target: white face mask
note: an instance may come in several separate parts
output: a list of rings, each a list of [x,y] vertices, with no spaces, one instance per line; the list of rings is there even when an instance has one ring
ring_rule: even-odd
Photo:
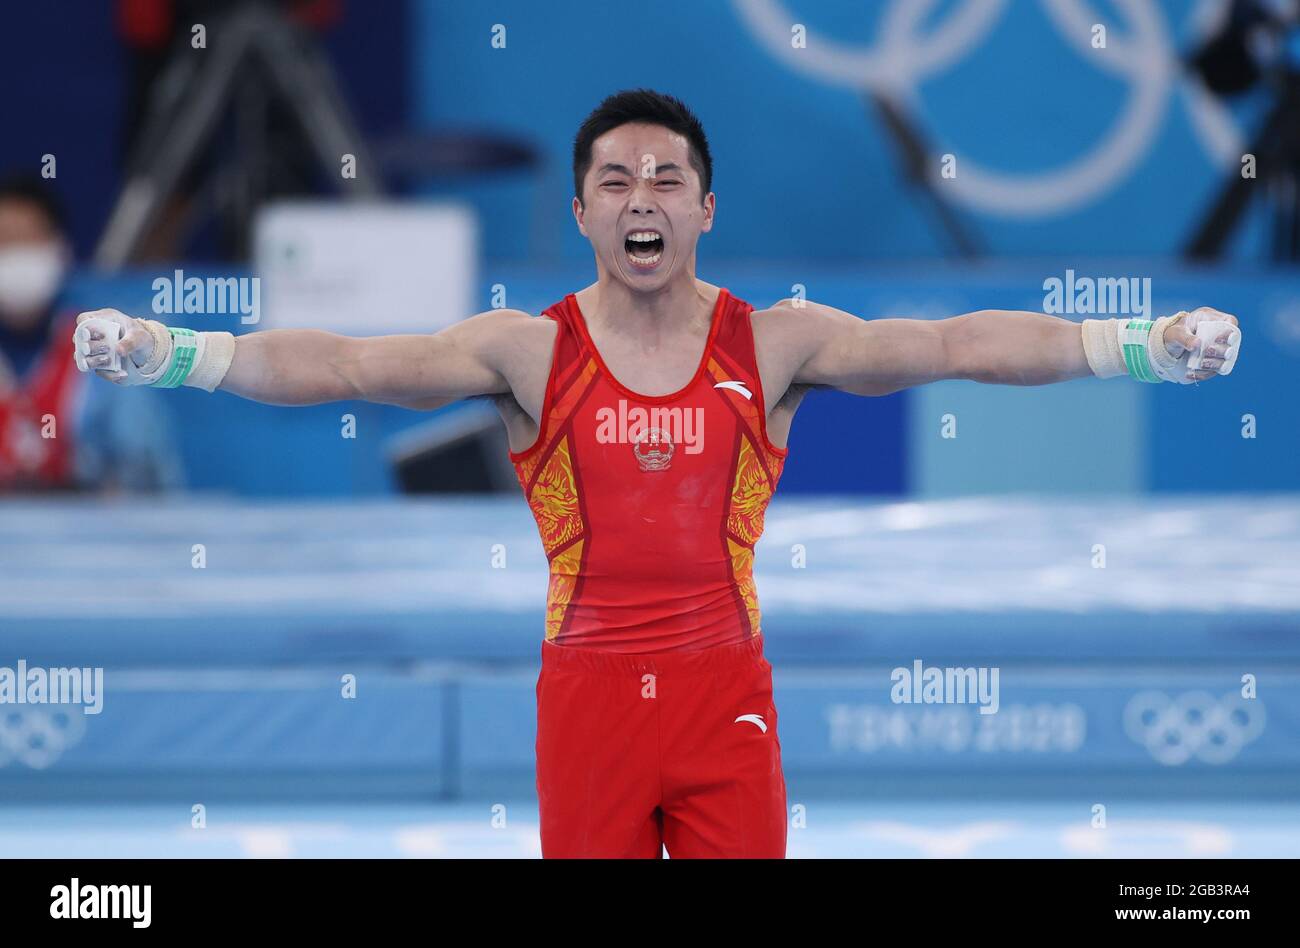
[[[67,269],[65,255],[61,246],[56,243],[0,247],[0,311],[18,317],[38,315],[48,307],[59,291]]]

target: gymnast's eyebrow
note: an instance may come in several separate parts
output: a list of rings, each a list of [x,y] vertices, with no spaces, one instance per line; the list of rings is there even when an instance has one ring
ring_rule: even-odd
[[[615,163],[606,163],[600,167],[597,173],[602,174],[609,172],[620,173],[628,176],[632,176],[633,172],[625,166]],[[662,164],[656,165],[655,171],[657,176],[662,173],[682,170],[680,166],[675,163],[670,162]]]

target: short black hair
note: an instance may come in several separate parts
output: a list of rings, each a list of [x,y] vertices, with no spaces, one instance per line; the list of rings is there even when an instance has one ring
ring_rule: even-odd
[[[595,140],[607,132],[625,124],[642,123],[662,126],[685,137],[690,144],[689,160],[701,179],[701,201],[711,190],[712,162],[707,138],[701,123],[692,111],[677,97],[642,88],[617,92],[607,97],[582,123],[574,140],[573,163],[575,196],[582,202],[583,181],[592,164],[592,147]]]
[[[62,234],[66,234],[68,229],[66,213],[62,203],[47,182],[38,175],[25,173],[15,173],[0,177],[0,201],[11,200],[24,201],[35,205],[40,209],[54,229]]]

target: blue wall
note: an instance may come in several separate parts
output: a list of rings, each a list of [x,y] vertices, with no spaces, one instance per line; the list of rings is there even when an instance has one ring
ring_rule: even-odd
[[[702,270],[706,276],[710,260],[760,257],[844,262],[940,255],[945,248],[928,210],[901,182],[893,145],[852,84],[826,76],[813,63],[827,60],[827,37],[861,55],[883,35],[887,15],[907,4],[755,0],[670,0],[650,5],[543,4],[503,0],[488,5],[417,2],[413,18],[416,120],[432,126],[474,126],[527,135],[542,143],[548,164],[535,182],[517,176],[476,185],[467,192],[483,212],[487,255],[545,261],[591,259],[569,213],[571,141],[580,121],[607,93],[644,84],[680,96],[698,112],[710,136],[719,204],[717,224],[703,245]],[[1150,23],[1130,24],[1114,2],[1089,3],[1107,25],[1111,58],[1139,73],[1131,80],[1106,67],[1103,53],[1073,48],[1036,2],[1011,3],[952,56],[908,85],[908,108],[938,153],[956,155],[959,182],[977,168],[1026,178],[1046,174],[1048,192],[1066,191],[1066,171],[1110,143],[1132,150],[1108,183],[1074,207],[1025,217],[982,208],[964,208],[963,219],[996,255],[1057,253],[1163,255],[1180,246],[1209,203],[1225,170],[1210,155],[1231,137],[1199,130],[1199,108],[1173,57],[1194,45],[1190,3],[1167,1],[1138,7],[1155,13]],[[767,5],[786,10],[779,23],[802,23],[810,33],[804,59],[776,57],[744,12]],[[917,30],[918,45],[979,4],[941,2]],[[1224,127],[1246,138],[1266,99],[1247,96]],[[1129,133],[1121,122],[1131,100],[1144,109],[1150,93],[1150,109]],[[1260,230],[1248,226],[1238,251],[1257,251]],[[492,48],[493,25],[505,26],[506,48]],[[1230,171],[1244,149],[1238,141]]]

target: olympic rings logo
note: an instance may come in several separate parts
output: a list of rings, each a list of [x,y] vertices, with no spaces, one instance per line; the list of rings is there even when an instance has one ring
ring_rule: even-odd
[[[1006,217],[1043,218],[1071,211],[1109,191],[1130,174],[1156,140],[1170,94],[1179,87],[1194,131],[1213,162],[1222,169],[1240,160],[1244,140],[1229,111],[1198,83],[1185,78],[1164,17],[1156,0],[1113,0],[1128,27],[1122,35],[1112,34],[1103,50],[1090,47],[1091,24],[1105,21],[1083,0],[1039,0],[1047,19],[1080,59],[1129,85],[1129,99],[1115,124],[1088,153],[1049,171],[1017,174],[985,168],[964,156],[961,175],[945,182],[945,193],[973,209]],[[917,103],[922,80],[946,70],[980,44],[1011,5],[1005,0],[965,0],[927,33],[921,30],[931,16],[936,0],[893,0],[884,11],[876,40],[870,48],[852,47],[806,28],[806,49],[795,49],[790,42],[792,25],[796,20],[782,0],[732,0],[737,12],[767,51],[790,68],[829,83],[877,93],[903,103]],[[1201,0],[1190,15],[1194,30],[1204,36],[1227,7],[1221,0]]]
[[[1148,751],[1156,761],[1167,766],[1178,766],[1193,758],[1207,764],[1221,765],[1235,758],[1244,747],[1262,734],[1266,720],[1265,708],[1258,700],[1247,700],[1231,691],[1219,699],[1204,691],[1188,692],[1173,698],[1162,692],[1145,690],[1130,700],[1123,713],[1124,728],[1129,737]]]
[[[34,770],[44,770],[53,764],[69,749],[79,743],[84,735],[86,726],[83,714],[78,710],[59,708],[13,707],[0,705],[0,769],[6,766],[13,760]]]

